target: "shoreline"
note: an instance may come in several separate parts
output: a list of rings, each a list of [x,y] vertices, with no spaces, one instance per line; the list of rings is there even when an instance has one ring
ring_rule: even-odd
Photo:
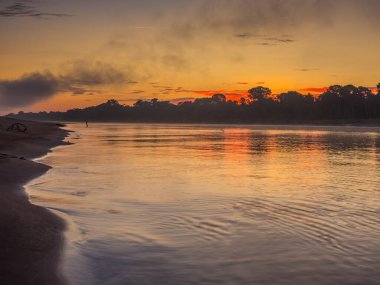
[[[89,124],[141,124],[164,125],[220,125],[239,126],[239,125],[246,126],[263,126],[267,127],[274,126],[282,126],[297,127],[301,126],[310,127],[352,127],[373,128],[380,127],[380,120],[353,120],[355,121],[347,120],[320,120],[316,121],[296,122],[289,122],[275,121],[271,122],[261,121],[254,122],[226,121],[227,122],[219,121],[221,122],[213,121],[193,121],[195,122],[187,121],[143,121],[101,121],[95,120],[93,121],[89,121]],[[61,122],[64,124],[85,124],[82,120],[78,121],[72,120],[74,121],[68,120],[69,121],[62,120]],[[44,120],[46,121],[37,121],[40,122],[47,123],[51,123],[55,121]],[[33,120],[30,122],[38,122]]]
[[[50,152],[52,148],[61,145],[67,145],[63,141],[69,132],[60,128],[64,125],[48,123],[31,122],[0,117],[0,269],[0,284],[67,284],[60,269],[62,249],[64,244],[64,231],[66,227],[65,221],[49,210],[31,203],[28,195],[25,191],[25,185],[32,180],[46,173],[51,167],[31,160],[45,155]],[[26,133],[5,130],[13,123],[23,123],[28,129]]]

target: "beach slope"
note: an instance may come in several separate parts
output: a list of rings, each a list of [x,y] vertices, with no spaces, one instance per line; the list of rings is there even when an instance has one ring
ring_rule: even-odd
[[[59,271],[60,254],[63,244],[63,232],[65,225],[62,220],[47,209],[31,204],[28,197],[24,191],[23,185],[32,179],[37,177],[49,170],[48,166],[34,162],[30,159],[45,155],[51,148],[62,144],[67,132],[61,129],[59,125],[52,123],[27,122],[0,117],[0,284],[66,284]],[[28,128],[25,133],[18,130],[7,130],[13,123],[22,123]]]

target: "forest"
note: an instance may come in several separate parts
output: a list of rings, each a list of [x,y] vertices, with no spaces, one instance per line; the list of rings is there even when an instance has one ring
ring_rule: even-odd
[[[364,87],[334,85],[329,87],[325,92],[317,96],[305,95],[295,91],[290,91],[274,95],[268,87],[259,86],[249,89],[247,97],[241,97],[239,101],[226,100],[225,94],[218,94],[205,98],[198,98],[192,101],[174,104],[169,101],[160,101],[156,98],[149,100],[139,100],[131,106],[121,104],[113,99],[99,105],[80,109],[72,109],[65,112],[48,112],[28,113],[20,111],[16,114],[8,114],[9,117],[21,119],[47,121],[61,121],[74,122],[78,121],[99,122],[146,122],[169,123],[272,123],[294,124],[322,122],[356,122],[372,120],[378,122],[380,118],[380,83],[375,90]]]

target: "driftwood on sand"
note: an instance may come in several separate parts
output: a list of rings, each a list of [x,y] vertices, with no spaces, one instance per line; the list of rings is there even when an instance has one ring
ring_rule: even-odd
[[[21,123],[14,123],[8,127],[6,131],[15,131],[25,133],[27,132],[27,126]]]

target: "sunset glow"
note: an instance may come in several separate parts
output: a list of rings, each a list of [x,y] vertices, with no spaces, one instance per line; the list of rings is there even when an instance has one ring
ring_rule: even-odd
[[[379,285],[380,275],[380,71],[380,0],[9,0],[0,0],[0,284],[73,285],[190,285],[360,285]]]
[[[380,24],[377,12],[380,8],[379,2],[370,0],[360,1],[295,1],[294,7],[278,1],[216,0],[110,1],[32,1],[18,2],[7,0],[0,4],[0,31],[2,38],[0,57],[0,79],[3,84],[14,82],[35,73],[50,74],[57,82],[57,88],[42,98],[23,104],[1,104],[1,113],[22,110],[27,111],[60,110],[94,105],[112,98],[129,105],[140,99],[178,100],[211,95],[216,92],[225,92],[228,99],[234,100],[245,94],[248,89],[258,85],[264,85],[271,88],[274,94],[289,90],[317,94],[334,84],[352,84],[369,87],[376,86],[378,79],[380,40],[377,36]],[[275,1],[278,8],[273,9]]]

